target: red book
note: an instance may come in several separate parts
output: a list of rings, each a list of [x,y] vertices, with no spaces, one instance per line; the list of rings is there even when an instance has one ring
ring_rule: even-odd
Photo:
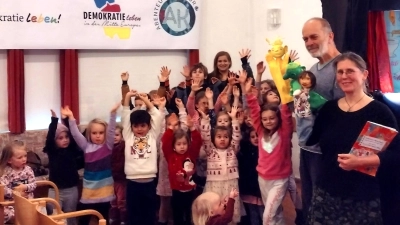
[[[385,150],[393,139],[397,134],[398,132],[396,129],[368,121],[363,128],[359,136],[351,149],[350,153],[355,155],[359,157],[363,157],[373,155]],[[378,167],[362,167],[355,170],[368,174],[375,177]]]

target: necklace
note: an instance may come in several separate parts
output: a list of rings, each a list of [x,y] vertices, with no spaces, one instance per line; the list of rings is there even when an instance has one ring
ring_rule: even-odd
[[[365,95],[363,95],[357,102],[350,106],[350,105],[347,100],[345,96],[345,101],[347,104],[349,108],[348,108],[347,112],[351,112],[350,111],[352,108],[353,107],[357,104],[363,99]]]

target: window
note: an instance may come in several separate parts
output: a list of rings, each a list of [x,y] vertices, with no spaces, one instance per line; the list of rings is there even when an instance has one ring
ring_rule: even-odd
[[[123,51],[113,50],[109,51],[101,50],[83,50],[79,52],[79,76],[80,120],[81,124],[86,124],[94,118],[100,118],[108,121],[111,107],[121,100],[121,82],[120,73],[128,71],[130,75],[128,83],[131,89],[135,89],[141,92],[147,92],[159,88],[159,82],[157,77],[162,66],[167,66],[171,71],[170,79],[171,87],[177,86],[179,82],[184,81],[183,77],[180,73],[182,70],[183,66],[187,64],[187,51],[183,50],[173,51]],[[118,116],[117,121],[120,121]]]
[[[59,50],[25,50],[25,108],[26,130],[30,130],[47,129],[49,124],[51,121],[51,116],[50,109],[53,109],[59,117],[60,105],[60,79],[59,56]]]
[[[7,50],[0,50],[0,93],[0,133],[9,131],[8,122],[8,100],[7,73]]]

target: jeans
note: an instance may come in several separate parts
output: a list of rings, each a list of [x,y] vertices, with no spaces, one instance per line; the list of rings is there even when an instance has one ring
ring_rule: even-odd
[[[79,187],[75,186],[70,188],[59,189],[59,195],[60,201],[59,203],[63,211],[63,212],[67,213],[68,212],[72,212],[76,211],[78,202],[78,188]],[[77,223],[76,218],[69,218],[71,219],[67,219],[67,224],[70,225],[76,225]],[[49,198],[55,198],[55,194],[54,189],[50,188],[48,194]]]

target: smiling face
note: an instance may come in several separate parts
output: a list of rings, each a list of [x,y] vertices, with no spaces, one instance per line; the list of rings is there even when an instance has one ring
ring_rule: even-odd
[[[305,24],[302,31],[303,39],[305,43],[305,47],[312,57],[316,58],[320,58],[328,52],[330,44],[333,44],[333,34],[332,32],[327,30],[327,28],[324,28],[322,22],[317,20],[310,20],[305,23]]]
[[[312,84],[310,76],[307,74],[303,75],[305,76],[299,77],[299,82],[303,88],[311,88]]]
[[[270,131],[274,130],[277,128],[279,121],[278,117],[276,112],[271,110],[266,110],[261,113],[261,115],[262,123],[263,127]]]
[[[364,89],[365,82],[368,76],[368,71],[364,69],[357,67],[357,65],[352,61],[348,59],[343,60],[337,63],[336,78],[337,83],[344,93],[352,93],[360,91]]]

